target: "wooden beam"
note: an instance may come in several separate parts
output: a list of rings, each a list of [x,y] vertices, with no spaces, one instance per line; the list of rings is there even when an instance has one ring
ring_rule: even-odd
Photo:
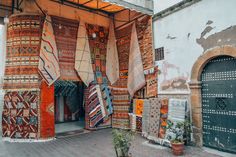
[[[103,10],[101,10],[90,8],[86,6],[76,3],[70,1],[64,0],[63,6],[64,5],[78,9],[84,10],[85,11],[94,13],[105,17],[109,18],[110,15],[112,15],[112,13],[107,12]],[[58,1],[60,0],[49,0],[53,2],[59,3],[62,4]]]
[[[111,4],[104,6],[98,9],[103,9],[108,7],[113,5]]]
[[[84,5],[93,1],[94,0],[89,0],[86,2],[79,5]]]
[[[116,30],[124,26],[129,24],[138,19],[144,16],[148,16],[149,15],[143,14],[139,16],[134,18],[134,19],[131,20],[115,28],[115,30]]]

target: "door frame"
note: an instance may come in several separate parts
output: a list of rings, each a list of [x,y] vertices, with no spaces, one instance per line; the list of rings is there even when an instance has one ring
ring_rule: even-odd
[[[193,125],[193,137],[194,143],[198,146],[202,147],[203,146],[203,142],[202,123],[202,107],[201,88],[201,77],[202,71],[206,64],[211,60],[217,57],[222,56],[230,56],[236,58],[236,47],[227,45],[223,46],[214,48],[206,51],[200,56],[198,58],[194,64],[192,68],[190,82],[189,81],[190,94],[191,114],[192,121]]]

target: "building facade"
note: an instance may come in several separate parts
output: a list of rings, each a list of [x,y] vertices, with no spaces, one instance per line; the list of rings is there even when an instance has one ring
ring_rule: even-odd
[[[3,85],[4,92],[2,127],[2,133],[4,140],[15,141],[27,141],[50,140],[55,137],[56,123],[63,123],[75,121],[81,121],[83,128],[94,130],[107,127],[121,128],[125,129],[129,128],[129,110],[133,96],[139,95],[139,90],[146,87],[144,72],[154,68],[153,56],[152,33],[152,10],[151,6],[152,1],[136,1],[136,5],[128,1],[106,1],[92,0],[75,2],[71,0],[67,1],[46,1],[42,0],[37,2],[25,0],[19,7],[15,0],[8,4],[15,4],[12,9],[3,16],[12,14],[9,18],[9,23],[6,23],[4,33],[7,34],[6,43],[6,50],[2,49],[1,53],[6,55],[5,67]],[[135,66],[130,63],[135,62],[142,68],[134,70]],[[116,78],[113,83],[108,75]],[[136,76],[140,77],[140,80],[136,79]],[[111,95],[115,98],[111,101]],[[129,89],[128,85],[132,85]]]
[[[201,0],[183,1],[179,0],[173,1],[157,0],[156,3],[164,5],[160,6],[154,5],[154,10],[155,14],[153,18],[154,36],[154,42],[156,59],[156,63],[160,70],[160,74],[158,78],[158,92],[159,96],[168,97],[179,97],[189,99],[188,105],[191,110],[191,114],[193,125],[193,130],[194,140],[197,145],[211,147],[224,151],[235,152],[236,138],[235,126],[236,114],[235,96],[236,91],[235,84],[235,65],[236,61],[234,58],[236,55],[236,25],[235,10],[236,2],[233,0],[226,1],[220,0],[215,1],[207,0]]]

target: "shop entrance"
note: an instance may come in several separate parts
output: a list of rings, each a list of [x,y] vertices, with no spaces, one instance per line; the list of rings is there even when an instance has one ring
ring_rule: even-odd
[[[64,81],[59,80],[61,81],[56,81],[54,85],[55,87],[55,106],[54,111],[55,109],[55,130],[56,134],[57,134],[74,131],[80,131],[84,129],[85,123],[85,112],[83,100],[84,98],[84,85],[82,82]]]
[[[226,56],[222,56],[216,58],[212,60],[207,64],[203,70],[201,77],[202,85],[202,109],[203,131],[203,145],[214,148],[224,151],[232,152],[236,153],[236,103],[235,105],[236,99],[236,59],[232,57]]]

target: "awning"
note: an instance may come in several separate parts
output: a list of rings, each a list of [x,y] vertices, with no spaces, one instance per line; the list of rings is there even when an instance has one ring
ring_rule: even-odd
[[[108,2],[112,4],[117,4],[115,5],[123,6],[123,7],[128,9],[137,11],[145,14],[152,15],[153,15],[153,1],[151,0],[144,0],[145,3],[138,3],[138,1],[133,0],[133,3],[131,3],[127,0],[104,0],[102,1]]]
[[[153,13],[152,5],[152,1],[151,0],[147,1],[151,3],[145,7],[140,5],[143,5],[145,4],[141,4],[139,5],[135,3],[136,4],[131,3],[127,0],[68,0],[64,0],[64,2],[70,2],[79,4],[80,6],[84,6],[89,8],[104,11],[110,13],[116,13],[125,9],[135,10],[142,13],[152,15]],[[135,0],[133,1],[136,2]]]
[[[98,11],[109,14],[114,14],[127,9],[132,10],[143,13],[144,14],[153,15],[153,8],[152,10],[153,5],[153,1],[151,0],[138,1],[136,0],[51,0],[51,1],[71,6],[72,7],[81,8],[85,8],[89,10]],[[14,9],[19,10],[22,3],[22,0],[21,1],[17,0],[0,0],[0,23],[2,23],[4,17],[9,16],[12,14]],[[36,0],[39,1],[41,0]]]

